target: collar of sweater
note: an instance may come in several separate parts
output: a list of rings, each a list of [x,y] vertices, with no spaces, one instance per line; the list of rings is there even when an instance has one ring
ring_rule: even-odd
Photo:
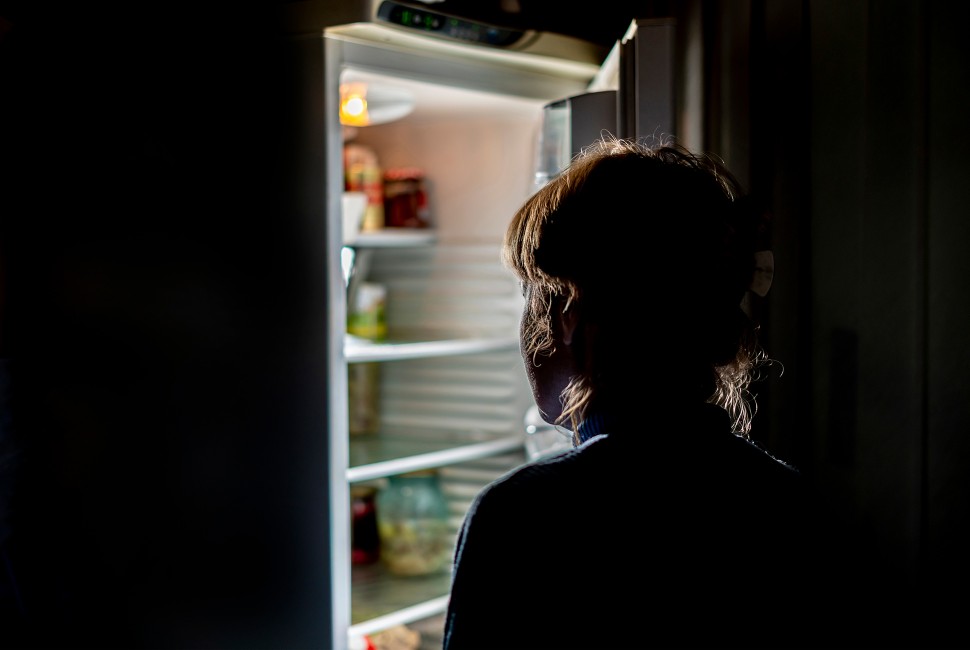
[[[704,403],[675,409],[665,408],[661,416],[653,418],[642,414],[632,417],[613,411],[594,411],[588,414],[578,428],[578,444],[582,444],[597,436],[613,434],[616,438],[641,435],[640,429],[646,428],[671,429],[679,429],[701,425],[704,429],[718,430],[722,429],[731,432],[730,417],[724,409],[716,405]]]

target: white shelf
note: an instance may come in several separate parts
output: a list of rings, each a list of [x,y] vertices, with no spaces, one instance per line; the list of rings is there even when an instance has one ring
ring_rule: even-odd
[[[356,483],[418,470],[434,468],[524,449],[525,441],[523,436],[509,436],[505,437],[445,448],[423,453],[414,454],[348,468],[346,472],[347,482]]]
[[[449,601],[449,595],[445,595],[394,612],[386,615],[377,617],[350,627],[349,632],[349,637],[360,637],[364,635],[371,634],[396,626],[415,622],[445,612]]]
[[[345,358],[348,363],[377,362],[486,353],[490,352],[518,350],[519,342],[517,338],[493,339],[472,339],[395,343],[374,343],[361,338],[348,336],[345,340]]]
[[[377,231],[360,232],[345,245],[363,248],[383,248],[406,247],[429,245],[436,241],[436,233],[432,230],[428,230],[409,228],[387,228]]]

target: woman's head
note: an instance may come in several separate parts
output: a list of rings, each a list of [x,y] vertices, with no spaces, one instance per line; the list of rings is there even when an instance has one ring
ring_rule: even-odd
[[[521,347],[539,407],[548,421],[577,425],[590,409],[655,409],[674,402],[711,401],[725,407],[734,418],[736,431],[745,436],[750,426],[751,404],[744,399],[752,368],[759,358],[754,325],[739,307],[754,273],[759,220],[745,206],[738,183],[717,161],[673,145],[650,147],[630,141],[605,139],[584,150],[571,165],[530,198],[514,216],[506,234],[502,258],[522,283],[526,302],[522,318]]]

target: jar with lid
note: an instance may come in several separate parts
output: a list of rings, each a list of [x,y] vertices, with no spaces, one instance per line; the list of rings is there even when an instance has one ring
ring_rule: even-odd
[[[438,473],[433,470],[423,470],[389,477],[386,485],[377,496],[377,507],[378,529],[380,534],[381,558],[389,572],[402,576],[415,576],[436,573],[450,568],[454,546],[453,536],[450,525],[448,504],[441,487]]]

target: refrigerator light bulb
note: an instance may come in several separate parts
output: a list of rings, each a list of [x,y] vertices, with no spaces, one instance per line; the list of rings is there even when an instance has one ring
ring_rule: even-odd
[[[365,88],[355,85],[341,90],[340,115],[340,122],[345,125],[354,126],[365,126],[370,123]]]
[[[348,82],[340,84],[340,103],[339,114],[341,125],[359,127],[387,123],[401,118],[409,114],[414,108],[415,100],[412,92],[403,88],[363,82]]]

